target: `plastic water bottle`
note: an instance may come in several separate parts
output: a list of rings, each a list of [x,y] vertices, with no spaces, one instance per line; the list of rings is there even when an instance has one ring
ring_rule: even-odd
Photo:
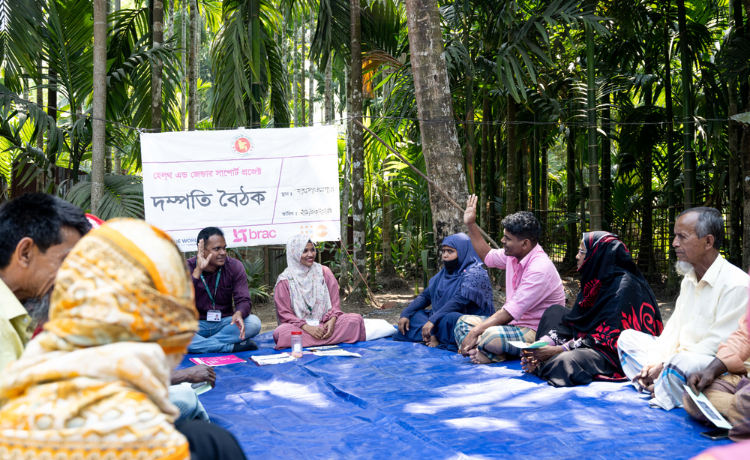
[[[302,343],[302,331],[295,331],[291,333],[291,339],[292,357],[297,358],[303,358]]]

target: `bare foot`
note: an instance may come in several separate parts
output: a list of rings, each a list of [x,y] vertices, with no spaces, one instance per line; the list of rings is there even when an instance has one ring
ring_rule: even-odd
[[[483,353],[477,349],[473,349],[469,351],[469,356],[474,364],[490,364],[491,360]]]
[[[427,346],[432,347],[438,347],[440,343],[436,337],[437,336],[431,336],[430,341],[426,343]]]

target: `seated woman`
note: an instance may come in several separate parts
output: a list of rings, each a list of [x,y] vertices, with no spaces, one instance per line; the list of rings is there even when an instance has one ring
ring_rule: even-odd
[[[599,231],[584,234],[577,257],[581,288],[572,311],[559,305],[552,306],[546,310],[541,319],[536,339],[553,343],[534,351],[524,350],[521,364],[527,372],[532,372],[554,386],[561,387],[589,384],[594,378],[609,379],[621,379],[624,375],[618,358],[617,343],[620,333],[626,329],[633,329],[657,336],[661,334],[663,327],[657,302],[651,289],[632,259],[626,247],[615,234]]]
[[[335,277],[329,268],[315,262],[316,250],[308,235],[299,234],[288,239],[286,250],[288,268],[278,277],[274,292],[278,326],[273,333],[276,349],[291,348],[291,332],[302,331],[302,346],[307,347],[364,341],[366,337],[364,322],[361,315],[350,313],[344,314],[340,308],[339,287]]]
[[[429,346],[457,351],[454,327],[462,315],[473,315],[490,316],[495,312],[491,285],[487,272],[482,266],[481,260],[473,248],[470,238],[464,232],[444,238],[442,246],[442,260],[445,267],[431,279],[427,288],[402,312],[398,327],[400,331],[394,336],[394,340],[417,342],[423,342]],[[431,305],[432,310],[424,310]]]
[[[49,316],[42,332],[30,342],[19,360],[9,365],[0,376],[0,452],[7,452],[13,458],[48,458],[52,459],[95,458],[107,459],[142,458],[172,460],[211,458],[245,458],[236,441],[222,429],[202,421],[184,422],[185,434],[172,424],[180,412],[169,400],[170,372],[181,360],[198,327],[193,290],[180,251],[167,235],[142,221],[124,219],[114,221],[88,233],[72,249],[59,270],[52,295]],[[191,443],[193,429],[202,432],[201,447]],[[204,453],[191,456],[191,451]]]

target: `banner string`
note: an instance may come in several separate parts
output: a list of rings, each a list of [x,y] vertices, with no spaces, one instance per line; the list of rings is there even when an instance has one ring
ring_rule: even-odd
[[[320,125],[338,125],[350,120],[361,119],[406,121],[424,123],[453,123],[458,125],[489,126],[551,126],[588,128],[602,128],[607,125],[612,126],[661,126],[691,124],[700,125],[710,122],[729,122],[734,120],[727,118],[696,118],[688,120],[678,120],[654,122],[638,122],[606,121],[599,119],[596,124],[574,121],[567,122],[563,121],[531,121],[519,120],[512,122],[505,120],[491,120],[487,121],[463,120],[453,118],[437,119],[425,119],[410,117],[398,117],[363,115],[359,117],[348,116],[335,119],[331,122],[322,121],[310,123],[301,123],[298,127],[306,127]],[[0,92],[0,96],[11,95],[16,100],[42,108],[51,109],[64,113],[116,125],[129,130],[133,130],[139,133],[168,132],[189,132],[187,131],[166,131],[148,128],[130,126],[126,124],[104,118],[94,117],[89,113],[79,113],[45,105],[40,105],[35,102],[21,98],[13,93]],[[249,126],[234,126],[232,127],[196,127],[195,131],[253,129]],[[294,123],[281,123],[271,122],[259,128],[264,129],[272,129],[278,127],[295,127]]]

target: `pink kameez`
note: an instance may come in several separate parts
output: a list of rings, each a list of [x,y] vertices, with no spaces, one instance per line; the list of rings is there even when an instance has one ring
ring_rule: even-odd
[[[321,327],[333,317],[337,318],[332,336],[324,340],[316,339],[307,332],[301,329],[307,322],[297,317],[292,306],[289,288],[289,282],[285,280],[280,281],[276,286],[274,293],[278,325],[272,334],[276,345],[275,349],[291,348],[291,332],[302,331],[302,347],[330,345],[345,343],[352,343],[366,340],[366,333],[362,316],[354,313],[343,313],[340,308],[339,286],[333,272],[327,267],[323,267],[324,278],[330,294],[331,308],[320,320]]]

